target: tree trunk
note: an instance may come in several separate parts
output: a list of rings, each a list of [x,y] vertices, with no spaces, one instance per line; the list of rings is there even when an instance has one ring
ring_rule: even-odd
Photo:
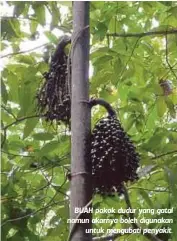
[[[73,3],[73,28],[74,30],[72,40],[72,95],[71,118],[71,133],[72,131],[71,141],[72,145],[71,150],[71,187],[70,218],[73,219],[79,215],[75,211],[75,207],[84,207],[91,200],[92,196],[91,174],[90,151],[90,138],[91,120],[91,116],[90,109],[87,103],[89,99],[89,78],[88,74],[89,70],[89,27],[88,29],[89,21],[89,2],[78,1]],[[91,228],[91,214],[87,213],[78,218],[89,219],[89,223],[83,224],[79,224],[71,225],[72,238],[69,240],[76,241],[92,240],[92,235],[85,233],[85,229]]]

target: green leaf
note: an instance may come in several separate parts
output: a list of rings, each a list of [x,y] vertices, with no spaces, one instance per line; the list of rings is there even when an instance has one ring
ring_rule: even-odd
[[[172,100],[172,101],[174,105],[177,104],[177,89],[174,89],[173,93],[168,97]]]
[[[21,113],[20,111],[21,116],[26,116],[28,112],[29,107],[31,106],[32,100],[32,94],[30,86],[23,83],[20,87],[19,85],[18,91],[19,97],[19,102],[21,109]]]
[[[110,103],[116,101],[118,97],[118,92],[116,93],[117,92],[114,93],[112,89],[111,90],[111,86],[109,90],[109,86],[107,86],[107,89],[102,89],[104,90],[100,91],[100,98],[102,98],[106,101]]]
[[[68,136],[64,136],[66,135],[60,137],[59,150],[58,149],[59,156],[63,156],[67,154],[70,149],[70,137]]]
[[[1,44],[1,51],[5,50],[8,46],[8,44],[4,42],[3,41],[2,39]]]
[[[35,60],[32,56],[28,55],[19,55],[16,57],[19,62],[24,63],[29,65],[33,65],[35,62]]]
[[[38,21],[41,25],[45,25],[46,20],[45,17],[45,6],[41,4],[36,4],[38,5],[34,5],[33,7]]]
[[[53,188],[57,189],[56,190],[61,188],[60,184],[61,186],[64,182],[66,177],[65,178],[65,173],[63,172],[63,168],[61,167],[56,167],[54,171],[54,174],[53,183],[57,186]]]
[[[57,2],[53,1],[52,0],[49,4],[51,5],[52,17],[51,27],[53,28],[57,26],[60,22],[61,18],[60,20],[60,11],[58,11],[57,4]]]
[[[25,116],[33,114],[35,106],[34,108],[34,106],[36,98],[35,96],[37,84],[38,84],[38,80],[35,75],[35,74],[37,70],[29,65],[28,69],[27,66],[24,71],[24,73],[22,68],[21,74],[21,78],[19,82],[18,90],[19,102],[21,109],[20,114],[18,117],[21,115],[21,116]]]
[[[157,113],[159,117],[163,117],[163,116],[165,113],[167,109],[167,104],[166,106],[165,100],[163,96],[159,96],[161,97],[158,97],[157,101],[156,101]]]
[[[20,28],[20,24],[18,20],[16,19],[11,19],[9,22],[14,31],[16,35],[16,37],[20,37],[21,33]]]
[[[102,71],[98,72],[95,76],[94,75],[91,81],[91,92],[94,93],[98,90],[96,89],[102,85],[105,85],[111,81],[113,77],[113,73],[111,72],[107,72]]]
[[[147,143],[143,144],[143,148],[146,148],[144,149],[150,151],[155,150],[157,150],[159,148],[165,137],[165,135],[163,131],[159,131],[161,132],[154,133],[152,137],[151,135],[151,138],[149,138]]]
[[[34,134],[33,137],[35,140],[44,140],[42,141],[48,140],[52,140],[54,137],[54,135],[50,133],[45,133],[41,132],[41,133]]]
[[[42,147],[39,153],[37,154],[40,156],[42,156],[47,154],[57,149],[58,147],[59,149],[59,142],[57,141],[53,141],[49,143],[48,143]]]
[[[147,119],[146,122],[146,126],[149,130],[149,133],[151,130],[151,133],[154,129],[155,123],[155,120],[156,122],[158,118],[157,113],[157,111],[154,105],[153,107],[151,107],[148,113]]]
[[[16,4],[14,8],[14,14],[16,17],[20,16],[23,12],[25,8],[25,2],[16,2]]]
[[[1,93],[3,102],[6,104],[8,99],[8,95],[5,83],[4,82],[2,78],[1,83]]]
[[[8,39],[15,36],[16,37],[17,37],[13,27],[10,23],[10,20],[4,19],[2,19],[1,22],[1,31],[2,37],[4,34],[5,38],[4,36],[5,40],[7,37]]]
[[[152,208],[154,207],[153,203],[150,198],[147,192],[142,189],[143,190],[139,190],[140,195],[141,195],[151,209]]]
[[[140,132],[142,132],[144,125],[143,121],[141,119],[137,119],[136,124],[136,129]]]
[[[9,139],[9,145],[8,146],[9,150],[13,153],[13,150],[15,152],[16,151],[17,152],[23,149],[24,147],[24,143],[20,138],[18,139],[13,139],[10,141]],[[13,158],[15,157],[13,156],[12,156]]]
[[[160,3],[166,6],[171,6],[172,5],[172,1],[159,1]]]
[[[48,71],[48,64],[44,63],[45,62],[41,62],[37,64],[36,63],[36,67],[38,71],[42,74],[43,74],[43,73]]]
[[[36,126],[39,120],[39,118],[37,117],[32,118],[27,119],[27,121],[26,121],[23,133],[23,139],[24,139],[29,136]]]
[[[12,72],[8,71],[8,76],[7,83],[10,89],[9,90],[9,100],[14,102],[17,103],[18,103],[18,92],[17,90],[15,91],[13,90],[17,89],[18,84],[18,76]]]
[[[133,114],[129,116],[125,124],[125,130],[128,132],[134,124],[136,119],[135,120],[135,116]]]
[[[172,100],[171,99],[167,97],[165,100],[167,106],[170,112],[171,117],[174,118],[176,117],[175,105],[174,105]]]
[[[54,34],[49,31],[45,31],[44,33],[49,40],[51,42],[57,44],[58,43],[58,39]]]
[[[59,1],[60,5],[62,5],[68,7],[72,7],[72,1]]]
[[[35,33],[37,29],[38,23],[37,21],[31,21],[30,26],[30,27],[31,34],[34,34]]]
[[[168,167],[166,166],[165,165],[164,170],[166,174],[167,179],[169,183],[169,186],[176,201],[177,197],[177,176],[176,174],[177,168],[174,168],[174,170],[172,170]]]
[[[102,41],[105,37],[106,33],[108,29],[104,22],[100,22],[96,25],[98,26],[95,26],[95,30],[94,35],[93,35],[95,39],[94,40],[94,41],[98,39],[98,40]]]

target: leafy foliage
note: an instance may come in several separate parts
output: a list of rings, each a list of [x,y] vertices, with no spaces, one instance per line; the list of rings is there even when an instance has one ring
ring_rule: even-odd
[[[47,123],[39,116],[36,106],[36,93],[43,79],[43,73],[48,70],[49,57],[59,38],[63,33],[70,34],[72,30],[72,2],[47,1],[39,2],[32,1],[16,2],[9,1],[1,6],[8,11],[2,18],[2,36],[1,34],[3,64],[1,85],[2,93],[2,209],[2,240],[14,241],[18,240],[58,240],[66,240],[68,235],[67,219],[69,215],[69,182],[67,178],[70,162],[70,133],[64,126]],[[166,208],[175,207],[172,216],[174,223],[169,225],[172,229],[172,234],[162,238],[164,240],[177,240],[176,224],[177,220],[177,124],[176,120],[177,100],[177,34],[165,34],[170,30],[176,29],[177,23],[177,3],[161,1],[145,2],[100,2],[91,2],[90,15],[91,47],[90,59],[94,74],[90,77],[90,95],[103,98],[114,106],[116,110],[122,125],[135,143],[141,156],[140,180],[128,186],[131,203],[134,208]],[[94,204],[100,207],[108,207],[112,206],[116,208],[125,207],[124,199],[117,201],[117,197],[103,199],[96,195]],[[171,80],[172,92],[166,95],[159,83],[160,79]],[[94,123],[106,113],[100,108],[93,111],[92,119]],[[136,36],[136,33],[152,32],[164,31],[163,35],[159,34]],[[136,240],[145,240],[142,235],[137,235]],[[135,240],[134,235],[130,235],[127,240]],[[110,36],[115,33],[122,34],[120,37]],[[36,46],[41,46],[41,38],[43,46],[42,50]],[[124,236],[118,240],[124,240],[128,237]],[[132,32],[135,36],[126,36]],[[103,214],[96,215],[99,219]],[[108,224],[103,224],[107,228]]]

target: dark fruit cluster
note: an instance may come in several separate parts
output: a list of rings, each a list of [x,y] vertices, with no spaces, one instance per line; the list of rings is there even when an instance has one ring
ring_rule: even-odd
[[[117,192],[117,193],[121,194],[123,191],[123,182],[132,181],[136,180],[138,177],[136,171],[139,165],[139,156],[136,152],[135,148],[133,144],[121,126],[120,122],[118,120],[115,115],[109,116],[100,120],[95,126],[93,130],[92,136],[91,149],[92,171],[93,191],[95,193],[111,195]]]
[[[71,107],[70,85],[68,75],[68,66],[67,68],[68,57],[64,50],[66,45],[70,42],[70,37],[64,36],[59,43],[51,61],[49,72],[44,74],[45,81],[38,93],[37,96],[39,109],[41,113],[45,115],[47,120],[53,121],[54,120],[58,121],[62,121],[68,125],[70,118]]]

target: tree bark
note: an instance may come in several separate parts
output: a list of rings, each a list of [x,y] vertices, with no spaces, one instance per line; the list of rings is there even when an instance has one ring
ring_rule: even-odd
[[[90,143],[91,121],[91,113],[89,105],[87,103],[89,100],[89,48],[89,2],[78,1],[73,3],[73,25],[72,48],[71,56],[72,66],[72,94],[71,117],[71,165],[71,190],[70,213],[70,218],[74,219],[79,215],[75,211],[75,207],[83,207],[87,205],[92,198],[91,172],[90,153]],[[89,219],[89,223],[83,224],[78,223],[70,226],[70,241],[77,241],[92,240],[92,235],[85,232],[85,229],[91,228],[91,213],[86,213],[78,218]]]

